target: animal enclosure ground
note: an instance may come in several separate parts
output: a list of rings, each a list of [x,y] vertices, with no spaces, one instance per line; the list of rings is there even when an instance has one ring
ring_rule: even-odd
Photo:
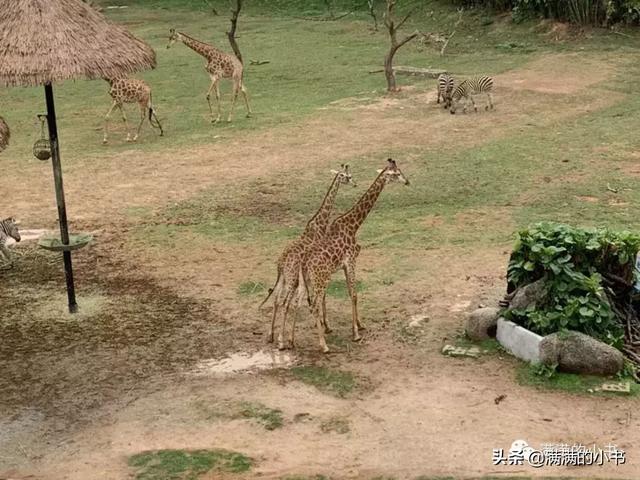
[[[239,452],[249,471],[206,472],[201,478],[363,478],[514,477],[640,478],[638,399],[541,390],[517,383],[518,363],[496,352],[477,359],[451,359],[440,354],[443,344],[455,342],[467,311],[501,298],[513,231],[531,222],[547,220],[639,230],[640,220],[632,206],[639,204],[640,39],[601,32],[557,43],[532,24],[516,26],[500,19],[487,23],[483,12],[470,13],[443,60],[433,51],[409,45],[399,52],[396,63],[447,68],[455,74],[488,73],[496,79],[496,111],[453,116],[435,105],[435,81],[399,77],[402,93],[385,97],[383,76],[366,73],[380,66],[386,46],[383,32],[371,34],[365,12],[333,22],[311,22],[257,5],[241,16],[239,41],[245,58],[271,62],[246,68],[256,118],[211,126],[204,96],[208,82],[200,58],[180,44],[165,50],[169,27],[224,46],[228,18],[209,16],[206,11],[147,0],[105,12],[151,43],[158,51],[159,67],[143,76],[154,89],[154,102],[168,133],[161,139],[147,128],[137,145],[126,144],[115,123],[109,147],[100,146],[102,118],[109,106],[106,82],[73,82],[58,88],[62,153],[69,215],[74,231],[92,232],[95,242],[74,256],[81,314],[64,314],[64,284],[59,258],[28,243],[19,245],[15,269],[0,272],[0,365],[0,478],[87,479],[135,478],[129,458],[155,459],[153,451]],[[301,315],[297,332],[299,350],[285,358],[265,343],[270,314],[256,310],[274,280],[276,256],[317,207],[338,164],[349,162],[359,187],[339,191],[337,210],[345,210],[370,183],[389,155],[396,159],[412,186],[388,186],[361,230],[360,307],[367,330],[360,345],[349,341],[350,310],[340,275],[329,292],[328,315],[334,331],[327,339],[335,354],[321,356],[309,318]],[[27,89],[0,91],[0,111],[12,127],[12,146],[1,155],[3,208],[23,221],[24,229],[54,228],[56,219],[49,165],[28,157],[38,131],[31,121],[40,105],[39,92]],[[615,444],[628,452],[626,465],[573,469],[492,466],[492,451],[521,438],[536,446],[545,443]],[[435,29],[438,21],[455,21],[456,11],[435,2],[417,14],[406,28]],[[245,352],[248,366],[257,351],[268,359],[249,372],[217,368],[226,356]]]

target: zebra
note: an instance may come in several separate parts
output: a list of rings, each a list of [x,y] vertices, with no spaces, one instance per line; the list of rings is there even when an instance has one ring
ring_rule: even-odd
[[[485,110],[493,109],[492,95],[491,92],[493,88],[493,79],[488,76],[478,76],[462,81],[454,90],[451,97],[450,113],[455,114],[459,102],[464,96],[465,102],[463,108],[463,113],[466,113],[467,101],[470,99],[474,107],[474,109],[477,113],[477,108],[473,96],[480,94],[487,94],[488,103],[485,107]]]
[[[20,242],[21,238],[18,228],[16,220],[10,217],[0,221],[0,252],[5,258],[8,262],[11,267],[12,262],[9,249],[6,245],[7,238],[9,237],[13,238],[16,242]]]
[[[443,100],[445,110],[451,106],[451,96],[454,88],[455,82],[453,77],[448,74],[444,73],[438,76],[437,83],[437,102],[439,105],[441,97]]]

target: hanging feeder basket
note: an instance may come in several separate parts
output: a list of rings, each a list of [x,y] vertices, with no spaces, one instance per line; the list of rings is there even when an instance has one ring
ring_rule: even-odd
[[[44,249],[57,252],[73,251],[84,247],[92,241],[93,239],[92,235],[83,233],[79,234],[69,234],[69,244],[63,244],[59,237],[49,236],[45,236],[39,239],[38,246]]]
[[[41,138],[34,143],[33,150],[33,154],[38,160],[45,161],[51,158],[51,144],[45,133],[45,122],[47,122],[47,118],[46,114],[39,114],[37,116],[41,123]]]

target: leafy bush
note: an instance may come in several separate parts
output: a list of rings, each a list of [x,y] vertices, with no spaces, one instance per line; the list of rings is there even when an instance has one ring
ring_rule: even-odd
[[[596,26],[622,23],[640,25],[640,0],[454,0],[459,4],[469,7],[485,7],[500,11],[512,10],[515,21],[530,17],[544,17],[584,25]]]
[[[611,299],[620,293],[612,285],[631,285],[635,280],[635,259],[640,248],[640,236],[627,232],[614,232],[606,229],[586,230],[560,224],[543,223],[520,231],[508,267],[508,281],[515,288],[543,279],[546,295],[542,303],[523,310],[509,310],[505,316],[542,335],[567,329],[583,332],[618,348],[622,347],[624,331],[614,311]]]

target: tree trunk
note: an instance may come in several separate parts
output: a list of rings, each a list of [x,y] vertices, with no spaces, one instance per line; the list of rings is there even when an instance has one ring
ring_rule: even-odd
[[[385,75],[387,82],[387,91],[392,92],[398,91],[395,74],[393,70],[393,58],[397,50],[393,45],[385,57],[384,68]]]
[[[236,4],[235,9],[232,9],[231,28],[227,34],[229,41],[234,53],[241,63],[243,63],[243,59],[238,45],[235,37],[237,25],[238,16],[242,7],[242,0],[236,0]]]

